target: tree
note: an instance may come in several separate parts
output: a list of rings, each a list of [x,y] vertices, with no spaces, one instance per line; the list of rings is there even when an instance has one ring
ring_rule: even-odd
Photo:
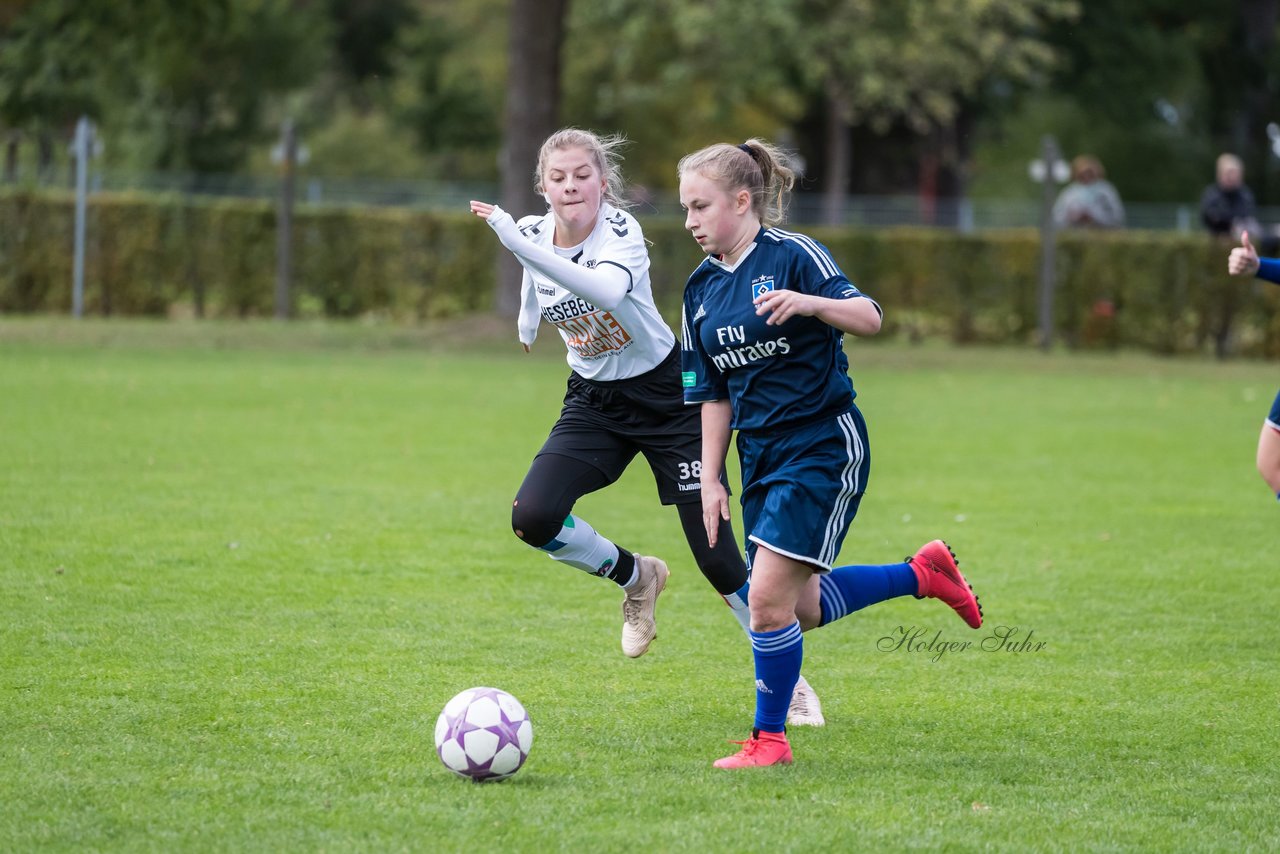
[[[456,8],[441,6],[425,12],[419,25],[402,36],[401,58],[394,69],[408,85],[399,88],[393,112],[413,129],[425,152],[437,155],[460,152],[491,152],[497,148],[501,135],[500,88],[504,78],[487,71],[487,66],[500,66],[505,56],[501,48],[485,48],[481,45],[499,43],[502,31],[493,24],[496,14],[461,16]],[[500,4],[491,1],[473,5],[473,10],[496,12]],[[487,159],[491,165],[495,158],[491,155]]]
[[[46,178],[52,164],[55,134],[66,134],[80,115],[101,116],[104,93],[95,72],[105,57],[110,62],[112,45],[102,36],[104,31],[119,30],[123,25],[123,15],[108,3],[68,0],[16,3],[0,20],[0,121],[14,131],[23,131],[36,139],[39,151],[38,172]],[[11,136],[7,170],[16,169],[16,135]]]
[[[300,88],[313,78],[326,58],[326,22],[321,8],[304,0],[216,0],[193,9],[176,9],[161,3],[166,13],[131,23],[141,35],[132,41],[137,57],[123,74],[118,89],[125,105],[124,122],[131,133],[145,135],[151,147],[142,151],[153,168],[201,173],[232,172],[245,165],[251,147],[274,135],[276,129],[263,127],[264,107],[270,99]]]
[[[262,138],[262,107],[268,98],[306,84],[325,60],[325,21],[321,11],[306,0],[212,0],[198,4],[175,4],[161,0],[41,0],[23,6],[0,35],[0,114],[7,124],[46,135],[67,130],[78,114],[87,113],[123,144],[109,148],[110,157],[128,156],[141,168],[220,172],[233,171],[244,164],[249,147]]]
[[[800,113],[803,101],[782,46],[789,42],[788,32],[799,25],[791,15],[791,0],[754,0],[747,15],[738,0],[598,0],[574,5],[569,20],[569,40],[575,48],[567,54],[565,74],[565,112],[567,121],[601,130],[624,132],[632,143],[626,151],[627,179],[649,187],[669,187],[674,184],[676,163],[682,155],[715,141],[741,141],[750,136],[779,137]]]
[[[892,4],[863,0],[797,0],[797,18],[809,22],[792,48],[803,77],[822,95],[827,124],[824,183],[824,219],[839,223],[852,169],[851,130],[864,124],[883,134],[897,121],[922,134],[954,124],[964,104],[992,79],[1023,81],[1043,74],[1053,65],[1054,53],[1043,37],[1045,23],[1078,15],[1075,0],[902,0]]]
[[[422,21],[422,13],[408,0],[326,0],[327,13],[333,30],[334,52],[346,76],[356,83],[362,83],[375,78],[391,76],[395,73],[395,52],[401,31],[417,29]]]
[[[1202,43],[1202,57],[1208,78],[1211,130],[1220,150],[1230,150],[1242,156],[1248,165],[1252,183],[1264,202],[1274,200],[1276,192],[1267,180],[1274,142],[1268,142],[1268,125],[1274,125],[1276,110],[1280,103],[1273,93],[1280,71],[1272,54],[1276,39],[1278,0],[1235,0],[1230,11],[1218,12],[1217,42]]]
[[[1021,135],[1018,146],[1027,151],[1037,136],[1049,130],[1059,136],[1066,151],[1087,151],[1099,155],[1123,195],[1145,201],[1194,201],[1205,184],[1212,180],[1214,156],[1225,149],[1241,154],[1249,165],[1248,178],[1260,200],[1276,199],[1278,187],[1266,127],[1280,106],[1274,96],[1280,63],[1272,48],[1276,37],[1277,0],[1089,0],[1076,20],[1048,27],[1048,39],[1063,58],[1049,79],[1037,88],[1035,102],[998,104],[990,127]],[[1008,184],[1026,185],[1023,163],[1014,168],[988,163],[991,178],[1004,167],[1009,174],[988,182],[990,192],[1006,195]]]
[[[539,209],[543,202],[534,191],[531,175],[540,144],[557,126],[560,95],[560,57],[568,0],[512,0],[509,21],[507,82],[503,124],[503,141],[500,156],[501,184],[500,205],[516,216]],[[519,307],[520,264],[509,253],[501,252],[495,307],[504,316],[515,317]]]

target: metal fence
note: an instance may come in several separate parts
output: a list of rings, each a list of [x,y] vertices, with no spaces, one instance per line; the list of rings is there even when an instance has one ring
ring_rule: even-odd
[[[852,195],[845,198],[839,212],[839,220],[842,224],[870,227],[919,226],[944,228],[965,231],[1040,226],[1043,205],[1035,199],[1002,199],[968,198],[927,199],[916,196],[870,196]],[[1192,232],[1201,229],[1197,204],[1172,204],[1138,203],[1126,205],[1126,228]],[[825,201],[817,194],[799,194],[793,200],[788,219],[795,224],[815,224],[827,221]],[[638,206],[638,212],[659,215],[682,216],[677,199],[659,196]],[[1257,213],[1263,223],[1280,223],[1280,208],[1261,208]]]
[[[917,196],[850,196],[845,198],[837,216],[842,224],[871,227],[920,226],[969,231],[985,229],[1034,227],[1040,224],[1041,203],[1034,198],[1020,199],[952,198],[928,199]],[[422,210],[466,212],[469,199],[497,200],[498,188],[496,184],[416,180],[377,180],[312,176],[302,173],[297,182],[298,203],[405,207]],[[89,192],[128,191],[273,200],[280,196],[282,179],[270,176],[126,172],[94,169],[89,176]],[[1126,203],[1127,228],[1188,231],[1200,230],[1198,209],[1195,203],[1179,204]],[[677,218],[684,216],[674,192],[647,193],[633,202],[635,215]],[[797,225],[812,225],[827,221],[825,201],[816,193],[798,193],[793,199],[789,221]],[[70,186],[70,181],[18,176],[17,184],[29,186]],[[1280,207],[1268,207],[1258,211],[1261,222],[1280,224]]]

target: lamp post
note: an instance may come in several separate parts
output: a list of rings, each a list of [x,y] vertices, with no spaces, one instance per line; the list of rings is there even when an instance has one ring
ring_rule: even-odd
[[[83,115],[77,122],[72,148],[72,155],[76,161],[75,180],[75,201],[73,251],[72,317],[79,318],[83,315],[88,183],[88,160],[97,153],[94,143],[94,131],[92,122]]]
[[[292,119],[286,118],[283,124],[280,142],[272,149],[272,161],[281,167],[282,177],[277,216],[277,264],[275,298],[275,317],[282,320],[291,317],[292,307],[290,292],[292,272],[292,224],[296,182],[296,171],[298,166],[308,161],[309,153],[306,147],[299,144],[296,131]]]
[[[1054,295],[1056,285],[1055,274],[1056,227],[1053,216],[1053,208],[1057,193],[1057,185],[1066,182],[1070,176],[1070,167],[1062,158],[1056,141],[1052,135],[1047,135],[1042,138],[1041,156],[1029,164],[1028,172],[1032,180],[1042,185],[1041,224],[1041,257],[1039,280],[1039,323],[1040,347],[1047,352],[1052,347]]]

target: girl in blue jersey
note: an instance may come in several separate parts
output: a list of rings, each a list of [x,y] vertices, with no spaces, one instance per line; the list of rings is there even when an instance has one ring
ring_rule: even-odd
[[[1259,472],[1272,491],[1280,498],[1280,393],[1278,393],[1263,424],[1257,447],[1256,464]],[[1232,249],[1228,261],[1228,272],[1232,275],[1251,275],[1275,283],[1280,283],[1280,259],[1260,257],[1251,243],[1247,230],[1241,234],[1241,246]]]
[[[739,145],[717,144],[684,157],[679,163],[680,197],[688,228],[707,256],[687,281],[683,304],[683,383],[686,403],[699,404],[702,426],[702,511],[708,542],[716,545],[730,514],[722,472],[731,432],[736,430],[742,480],[741,501],[751,575],[749,595],[756,692],[755,728],[738,753],[714,762],[717,768],[739,768],[791,763],[793,754],[785,733],[786,711],[802,662],[802,632],[826,624],[876,602],[902,595],[940,598],[975,629],[982,625],[981,609],[946,543],[935,539],[899,565],[832,567],[864,493],[870,466],[866,426],[856,405],[842,335],[873,335],[881,328],[881,307],[851,284],[822,245],[804,235],[777,228],[795,178],[779,150],[759,139]]]
[[[638,222],[625,210],[618,152],[622,140],[568,127],[550,136],[541,147],[535,177],[536,190],[548,200],[549,212],[516,221],[495,205],[472,200],[470,209],[485,220],[524,267],[518,335],[527,352],[543,319],[556,327],[566,347],[570,373],[563,411],[532,463],[513,503],[512,525],[517,537],[553,558],[596,576],[609,578],[624,589],[622,649],[630,658],[643,655],[656,635],[655,607],[669,573],[661,559],[635,554],[604,537],[571,510],[580,497],[615,482],[638,453],[644,455],[652,469],[662,504],[675,504],[694,557],[702,573],[731,606],[745,632],[749,627],[746,598],[747,570],[727,519],[717,528],[718,540],[709,542],[703,530],[699,478],[701,434],[697,412],[685,406],[679,383],[679,355],[674,335],[657,310],[650,286],[648,248]],[[794,723],[822,724],[817,696],[804,683],[788,718]]]

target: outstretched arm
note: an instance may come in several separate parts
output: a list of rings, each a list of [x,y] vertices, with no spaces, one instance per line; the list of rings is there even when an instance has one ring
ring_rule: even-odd
[[[594,268],[584,268],[525,238],[510,215],[495,205],[472,200],[470,204],[472,212],[486,221],[498,236],[499,240],[518,258],[523,266],[554,281],[564,288],[601,309],[608,310],[616,308],[626,296],[632,285],[630,272],[617,264],[601,264]]]

